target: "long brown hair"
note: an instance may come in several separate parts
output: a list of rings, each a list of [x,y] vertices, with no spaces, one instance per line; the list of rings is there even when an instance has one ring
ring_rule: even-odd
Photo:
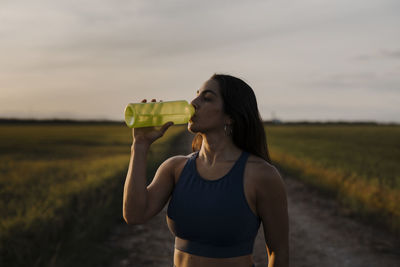
[[[219,74],[214,74],[210,79],[217,81],[219,86],[223,101],[225,113],[231,117],[233,121],[232,128],[232,135],[233,143],[238,147],[243,150],[251,153],[262,158],[268,162],[271,163],[267,145],[267,140],[261,117],[259,113],[255,95],[251,87],[241,79],[229,75]],[[192,142],[192,148],[194,152],[200,150],[202,142],[202,137],[198,132],[195,136]]]

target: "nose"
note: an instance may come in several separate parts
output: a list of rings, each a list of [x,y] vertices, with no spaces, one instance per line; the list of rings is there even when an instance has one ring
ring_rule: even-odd
[[[195,110],[199,109],[198,108],[198,102],[197,101],[198,97],[195,98],[189,103],[194,106]]]

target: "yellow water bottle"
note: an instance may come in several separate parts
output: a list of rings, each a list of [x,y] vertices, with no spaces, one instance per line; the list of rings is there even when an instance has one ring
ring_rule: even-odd
[[[141,103],[131,103],[126,106],[125,111],[125,121],[127,126],[131,128],[147,127],[154,126],[160,126],[170,121],[174,122],[174,124],[186,124],[193,115],[195,111],[193,106],[183,99],[178,101],[155,102]]]

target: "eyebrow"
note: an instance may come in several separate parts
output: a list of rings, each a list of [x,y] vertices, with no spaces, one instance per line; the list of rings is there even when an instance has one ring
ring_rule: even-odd
[[[214,91],[207,89],[203,91],[202,91],[201,95],[202,94],[210,93],[215,95],[216,97],[217,95]],[[200,90],[197,90],[197,94],[199,94]]]

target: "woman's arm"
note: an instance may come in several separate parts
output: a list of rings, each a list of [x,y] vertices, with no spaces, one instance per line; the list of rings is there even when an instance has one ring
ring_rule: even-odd
[[[143,166],[141,162],[135,165],[135,157],[143,157],[141,148],[136,148],[132,154],[131,161],[126,180],[125,182],[123,207],[124,217],[125,221],[129,224],[140,224],[144,223],[160,212],[167,202],[172,192],[177,174],[177,170],[181,169],[187,158],[184,156],[176,156],[168,159],[159,167],[151,183],[146,187],[147,180],[145,170],[147,166]],[[134,170],[136,170],[136,174],[134,174]]]
[[[264,165],[262,172],[260,169],[260,176],[257,180],[258,182],[256,198],[257,211],[261,218],[263,225],[269,264],[269,267],[289,267],[289,228],[288,217],[287,198],[285,186],[280,174],[279,173],[276,168],[270,165]]]
[[[138,224],[143,222],[144,218],[144,214],[146,209],[147,203],[147,191],[146,187],[147,183],[146,178],[146,164],[147,154],[149,149],[149,145],[143,144],[137,144],[136,145],[134,141],[131,150],[131,155],[127,174],[124,186],[123,203],[123,216],[125,220],[128,224]]]
[[[157,183],[156,189],[161,188],[156,195],[151,193],[146,186],[147,184],[146,174],[147,154],[152,143],[159,138],[163,136],[165,132],[173,123],[166,123],[159,129],[152,127],[132,129],[133,139],[133,143],[131,149],[131,155],[127,174],[124,186],[123,203],[123,217],[128,224],[140,224],[145,222],[153,216],[160,206],[164,205],[170,194],[173,186],[173,172],[170,160],[161,165],[152,184]]]

